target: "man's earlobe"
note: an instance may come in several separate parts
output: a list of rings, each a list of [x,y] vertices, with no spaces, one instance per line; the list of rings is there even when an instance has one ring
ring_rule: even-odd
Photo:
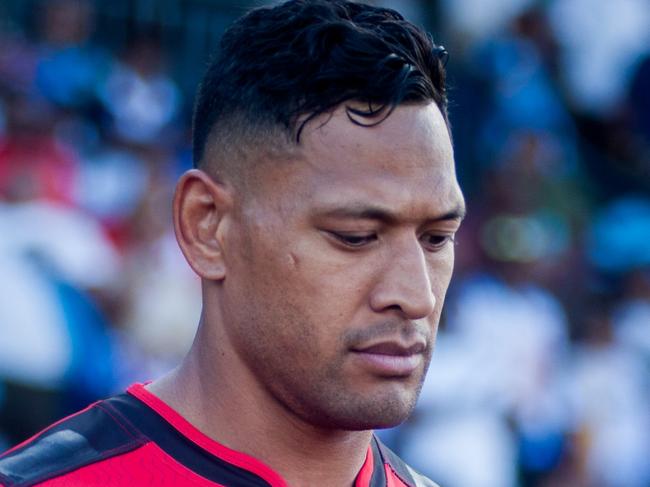
[[[226,275],[226,266],[224,256],[223,227],[228,225],[228,221],[232,207],[232,189],[221,183],[214,180],[206,173],[197,169],[192,169],[184,174],[177,183],[173,205],[174,224],[176,237],[183,254],[191,267],[201,278],[211,280],[223,280]]]

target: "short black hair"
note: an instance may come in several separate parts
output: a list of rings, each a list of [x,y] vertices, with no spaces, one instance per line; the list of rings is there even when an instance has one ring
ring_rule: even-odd
[[[221,149],[226,144],[251,144],[259,147],[265,134],[283,134],[287,143],[299,144],[302,130],[307,122],[342,105],[346,107],[348,116],[354,123],[371,126],[383,121],[399,103],[435,102],[448,125],[445,68],[447,53],[443,47],[435,44],[429,34],[404,19],[402,15],[393,10],[345,0],[291,0],[276,6],[256,8],[237,20],[223,35],[219,49],[209,65],[198,92],[193,121],[193,157],[195,166],[201,166],[209,138],[215,135]]]

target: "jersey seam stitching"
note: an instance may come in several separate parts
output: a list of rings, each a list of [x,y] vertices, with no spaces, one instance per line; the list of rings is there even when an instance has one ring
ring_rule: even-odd
[[[101,403],[96,405],[103,411],[124,431],[132,438],[137,442],[141,444],[147,443],[147,439],[145,435],[117,410],[114,407],[103,404],[105,403]],[[135,434],[127,428],[127,425],[134,430],[137,434]],[[119,420],[116,416],[119,416]]]

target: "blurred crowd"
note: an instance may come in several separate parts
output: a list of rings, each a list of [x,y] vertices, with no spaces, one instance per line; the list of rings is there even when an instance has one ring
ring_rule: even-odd
[[[650,0],[440,0],[436,2],[395,0],[378,3],[396,8],[449,44],[450,111],[459,176],[468,202],[469,215],[457,239],[457,263],[430,370],[414,417],[402,427],[381,432],[383,439],[416,467],[446,487],[650,487]],[[154,378],[175,365],[190,345],[200,311],[200,285],[178,251],[171,226],[171,201],[175,179],[191,165],[189,117],[193,95],[174,76],[174,62],[187,54],[150,30],[136,30],[119,49],[97,42],[97,3],[86,0],[52,0],[38,4],[31,29],[0,8],[0,413],[0,451],[52,421],[132,383]]]

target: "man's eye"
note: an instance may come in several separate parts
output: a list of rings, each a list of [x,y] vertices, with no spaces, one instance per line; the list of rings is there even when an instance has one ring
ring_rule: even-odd
[[[345,245],[349,247],[361,247],[370,243],[376,240],[376,234],[354,234],[335,232],[327,232],[337,240]]]
[[[426,248],[430,250],[438,250],[445,246],[448,243],[454,241],[454,235],[426,234],[421,237]]]

